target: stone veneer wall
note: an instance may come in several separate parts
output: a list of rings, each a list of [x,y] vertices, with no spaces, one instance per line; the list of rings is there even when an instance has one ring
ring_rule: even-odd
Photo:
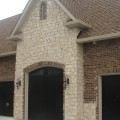
[[[15,56],[13,55],[14,56],[2,57],[0,59],[0,81],[7,81],[12,80],[12,82],[15,78],[14,79],[15,75]]]
[[[98,42],[94,45],[93,43],[87,43],[83,45],[84,55],[84,120],[98,120],[99,118],[99,92],[98,83],[99,75],[104,74],[109,74],[120,73],[120,40],[118,39],[112,39],[114,40],[102,41]]]
[[[47,0],[47,19],[41,21],[39,17],[40,5],[40,1],[36,3],[32,10],[31,10],[29,15],[22,29],[23,35],[23,40],[17,43],[16,67],[15,79],[20,78],[22,81],[22,85],[19,89],[19,90],[15,89],[15,95],[14,116],[15,120],[24,120],[24,105],[25,107],[24,99],[25,95],[24,94],[24,69],[33,64],[46,61],[59,63],[64,65],[65,74],[69,76],[70,80],[70,84],[69,85],[65,91],[65,96],[64,115],[64,119],[67,120],[82,120],[83,118],[83,87],[83,52],[82,45],[77,45],[76,43],[76,39],[79,32],[79,30],[77,29],[69,29],[64,26],[64,24],[69,18],[57,4],[52,0]]]
[[[84,120],[84,106],[83,102],[84,104],[83,97],[83,90],[84,92],[83,88],[84,90],[83,85],[84,74],[83,69],[83,45],[79,44],[77,46],[77,96],[78,94],[77,98],[77,102],[78,106],[77,105],[78,109],[78,113],[77,118],[78,116],[77,120]]]

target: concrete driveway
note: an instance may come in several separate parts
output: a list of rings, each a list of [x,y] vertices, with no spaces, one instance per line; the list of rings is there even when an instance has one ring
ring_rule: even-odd
[[[14,120],[14,118],[12,117],[8,117],[0,116],[0,120]]]

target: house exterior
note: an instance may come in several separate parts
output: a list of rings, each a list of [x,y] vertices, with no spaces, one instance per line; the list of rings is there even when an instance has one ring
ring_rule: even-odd
[[[120,40],[120,0],[80,0],[29,0],[29,1],[22,14],[11,17],[0,21],[0,79],[1,83],[0,87],[4,92],[2,82],[14,81],[14,95],[9,96],[8,98],[13,96],[13,107],[5,111],[0,110],[0,117],[4,116],[4,120],[12,120],[10,119],[19,120],[46,120],[50,119],[55,120],[105,120],[106,118],[110,120],[115,120],[115,117],[119,115],[119,110],[116,107],[115,111],[108,111],[104,106],[107,99],[102,91],[106,90],[106,97],[109,90],[107,86],[111,85],[120,79]],[[1,104],[5,104],[6,110],[11,105],[8,100],[0,103]],[[116,112],[117,114],[113,114],[113,119],[110,115],[111,112]],[[108,102],[110,104],[106,107],[111,110],[113,107],[108,107],[112,103]],[[116,93],[118,102],[120,95]],[[14,113],[8,114],[12,109]],[[59,84],[54,82],[61,80]],[[113,99],[113,93],[109,96]],[[0,99],[4,99],[2,95],[0,95]],[[0,94],[6,94],[8,93],[1,92]],[[49,82],[55,79],[55,81],[51,83]],[[103,81],[107,81],[104,85]],[[119,88],[115,91],[119,91]],[[40,95],[46,93],[42,96]]]

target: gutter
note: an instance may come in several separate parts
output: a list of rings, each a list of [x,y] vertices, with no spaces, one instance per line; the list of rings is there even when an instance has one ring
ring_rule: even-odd
[[[100,41],[113,39],[118,38],[120,38],[120,32],[118,32],[116,33],[107,34],[103,35],[97,36],[85,38],[79,39],[76,40],[77,43],[82,43],[95,42]]]
[[[0,58],[9,56],[16,55],[16,51],[11,51],[13,52],[2,53],[0,54]]]

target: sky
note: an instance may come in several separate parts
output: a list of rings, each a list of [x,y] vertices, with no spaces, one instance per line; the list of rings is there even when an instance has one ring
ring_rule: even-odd
[[[0,20],[13,16],[22,12],[26,5],[29,0],[0,0]]]

